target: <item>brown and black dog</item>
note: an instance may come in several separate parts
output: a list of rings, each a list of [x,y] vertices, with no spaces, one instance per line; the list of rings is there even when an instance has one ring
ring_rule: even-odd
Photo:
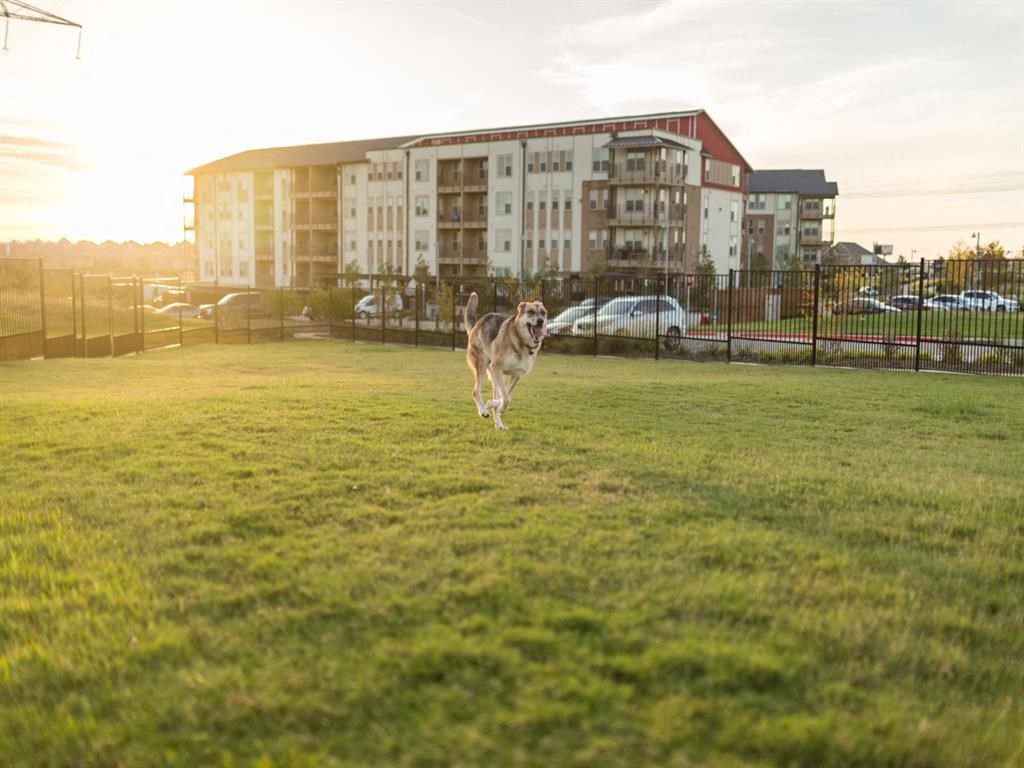
[[[493,409],[495,428],[505,429],[501,416],[508,409],[511,392],[521,378],[529,373],[539,353],[546,330],[545,326],[547,313],[543,303],[536,301],[524,301],[519,303],[513,316],[490,312],[477,320],[476,313],[479,299],[475,292],[470,295],[464,313],[464,326],[468,335],[467,361],[474,377],[473,396],[479,415],[485,419]],[[485,404],[481,397],[481,378],[485,371],[492,384],[492,399]],[[506,386],[505,375],[509,378]]]

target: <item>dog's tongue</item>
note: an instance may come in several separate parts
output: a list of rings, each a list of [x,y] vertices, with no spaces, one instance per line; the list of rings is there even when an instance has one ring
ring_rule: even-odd
[[[547,329],[540,327],[531,325],[530,328],[530,332],[535,341],[538,341],[542,338],[547,335]]]

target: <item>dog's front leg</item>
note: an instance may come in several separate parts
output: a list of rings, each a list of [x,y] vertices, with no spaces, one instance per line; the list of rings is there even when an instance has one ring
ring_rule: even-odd
[[[511,400],[511,393],[512,391],[519,381],[521,377],[515,374],[511,374],[509,378],[509,382],[505,391],[502,404],[499,412],[503,413],[508,410]]]
[[[507,401],[508,397],[505,389],[504,376],[499,366],[492,363],[489,369],[490,377],[494,386],[494,398],[487,404],[493,408],[493,416],[496,429],[504,430],[506,428],[502,420],[501,415],[507,407]]]

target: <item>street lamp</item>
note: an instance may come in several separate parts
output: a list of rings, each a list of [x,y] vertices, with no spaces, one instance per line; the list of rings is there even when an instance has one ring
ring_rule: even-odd
[[[976,259],[980,259],[980,231],[978,232],[972,233],[972,237],[976,238]]]

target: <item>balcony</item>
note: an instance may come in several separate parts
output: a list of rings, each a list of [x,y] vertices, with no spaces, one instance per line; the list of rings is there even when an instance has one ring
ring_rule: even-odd
[[[335,230],[337,229],[337,221],[332,218],[315,217],[310,223],[309,228],[322,231]]]
[[[317,261],[331,261],[336,260],[338,251],[336,245],[324,246],[320,246],[300,243],[295,245],[294,254],[295,258]]]
[[[616,163],[609,166],[609,183],[615,185],[653,185],[657,184],[670,185],[683,185],[685,181],[685,166],[679,163],[672,163],[660,161],[653,161]]]
[[[632,245],[609,245],[606,251],[606,256],[610,266],[627,266],[638,267],[648,265],[661,265],[665,263],[666,250],[663,245],[649,248],[634,244]],[[668,258],[670,263],[682,261],[685,257],[685,245],[673,245],[668,248]]]
[[[609,225],[618,226],[662,227],[667,223],[681,226],[685,219],[685,206],[675,204],[667,206],[659,206],[657,210],[650,206],[645,207],[638,201],[633,204],[628,203],[608,208]]]
[[[439,229],[459,229],[462,225],[462,213],[460,209],[456,209],[452,211],[444,213],[439,213],[437,217],[437,224]]]
[[[328,187],[315,187],[310,190],[309,196],[313,198],[322,199],[333,198],[337,198],[337,191],[334,186]]]

